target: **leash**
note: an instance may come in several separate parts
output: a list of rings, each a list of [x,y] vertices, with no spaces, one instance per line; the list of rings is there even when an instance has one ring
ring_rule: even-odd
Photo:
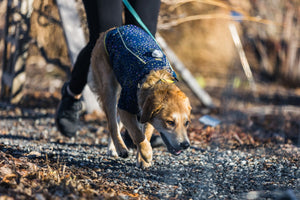
[[[158,46],[163,53],[162,49],[155,38],[147,27],[143,22],[141,18],[140,18],[138,14],[128,1],[129,0],[122,0],[124,4],[136,20],[145,31],[151,36]],[[169,62],[169,67],[170,67],[173,73],[174,78],[178,81],[177,76],[169,61],[168,60],[167,58],[168,64]]]
[[[134,17],[136,20],[147,33],[154,39],[157,44],[158,44],[155,38],[144,23],[143,22],[135,10],[128,1],[129,0],[123,0],[124,5],[125,5],[130,12]]]

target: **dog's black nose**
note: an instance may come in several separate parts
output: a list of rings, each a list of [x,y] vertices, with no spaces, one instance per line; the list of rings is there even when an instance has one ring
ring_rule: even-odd
[[[181,143],[180,142],[180,147],[184,149],[187,149],[190,145],[190,143],[186,141]]]

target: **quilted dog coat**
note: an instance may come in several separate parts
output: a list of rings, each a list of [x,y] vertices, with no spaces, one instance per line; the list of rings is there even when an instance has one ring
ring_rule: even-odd
[[[126,25],[114,29],[108,32],[104,40],[107,53],[109,56],[113,70],[118,81],[122,88],[118,104],[119,108],[127,111],[133,114],[138,114],[139,112],[137,97],[138,85],[141,84],[146,75],[150,73],[151,70],[157,70],[166,69],[176,77],[176,75],[172,69],[168,60],[154,39],[142,29],[133,25]]]

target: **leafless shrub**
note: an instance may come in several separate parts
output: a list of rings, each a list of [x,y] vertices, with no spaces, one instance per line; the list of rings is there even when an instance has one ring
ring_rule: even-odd
[[[274,23],[266,26],[262,26],[259,24],[247,24],[243,26],[245,36],[251,44],[253,52],[255,52],[255,56],[258,61],[258,71],[268,76],[273,80],[281,80],[284,84],[295,87],[300,86],[300,11],[299,2],[292,0],[287,1],[279,0],[273,1],[250,1],[252,6],[251,13],[253,15],[259,16],[273,21]]]
[[[159,29],[167,30],[186,22],[201,20],[219,19],[232,20],[241,20],[244,34],[244,42],[250,44],[254,56],[251,63],[258,72],[268,76],[273,80],[280,80],[285,84],[292,86],[300,86],[300,3],[296,0],[290,0],[286,1],[282,0],[266,1],[248,1],[247,6],[238,1],[233,0],[229,1],[209,0],[178,0],[174,1],[166,0],[161,1],[167,5],[168,14],[160,17]],[[212,12],[204,13],[200,11],[196,14],[174,11],[186,4],[192,3],[199,3],[221,8],[226,12]],[[236,11],[242,15],[234,18],[230,15],[230,11]]]

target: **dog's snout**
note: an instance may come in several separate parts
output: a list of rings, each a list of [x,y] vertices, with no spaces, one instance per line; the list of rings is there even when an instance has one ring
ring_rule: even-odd
[[[184,149],[186,149],[190,147],[190,143],[186,141],[181,143],[180,142],[180,147]]]

